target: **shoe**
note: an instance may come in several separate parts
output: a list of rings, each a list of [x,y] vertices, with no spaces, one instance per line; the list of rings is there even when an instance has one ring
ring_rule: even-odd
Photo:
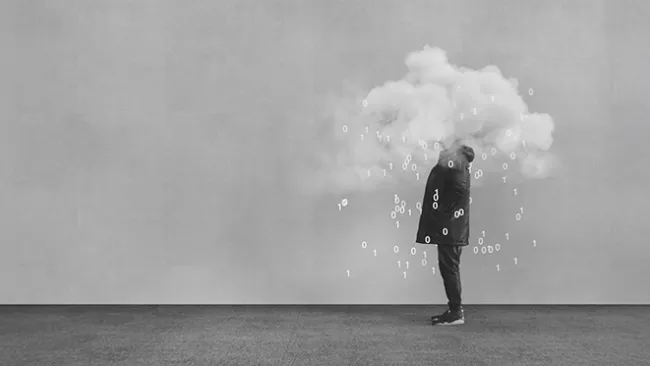
[[[432,325],[460,325],[464,324],[464,311],[461,309],[456,311],[448,310],[443,313],[443,314],[431,317]]]

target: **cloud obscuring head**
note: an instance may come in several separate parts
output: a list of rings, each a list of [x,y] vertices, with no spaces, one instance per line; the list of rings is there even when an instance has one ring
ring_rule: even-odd
[[[408,70],[403,79],[387,81],[365,93],[357,89],[350,93],[356,95],[334,98],[327,106],[328,114],[314,123],[321,133],[312,137],[319,140],[308,145],[317,157],[317,164],[310,167],[311,187],[317,190],[337,191],[366,190],[386,185],[410,181],[409,175],[427,174],[432,164],[436,163],[440,150],[459,140],[475,149],[477,156],[486,151],[515,157],[519,173],[528,178],[543,178],[549,174],[555,161],[548,151],[553,142],[554,121],[550,115],[530,112],[521,94],[517,80],[505,78],[497,66],[489,66],[476,70],[450,64],[445,50],[426,46],[421,50],[408,54],[404,62]]]

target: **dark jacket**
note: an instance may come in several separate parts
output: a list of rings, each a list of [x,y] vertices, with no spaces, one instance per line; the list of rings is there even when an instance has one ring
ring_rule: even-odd
[[[470,207],[470,196],[471,176],[469,165],[474,159],[474,152],[472,148],[463,145],[454,157],[455,163],[452,168],[445,164],[436,164],[431,171],[427,181],[425,191],[416,239],[416,243],[444,245],[465,246],[469,244],[470,219],[469,215]],[[434,198],[437,190],[437,205],[434,209]]]

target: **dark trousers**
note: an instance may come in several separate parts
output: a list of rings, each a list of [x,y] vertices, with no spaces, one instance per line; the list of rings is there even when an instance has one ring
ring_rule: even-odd
[[[452,310],[460,310],[462,304],[461,295],[462,290],[460,276],[460,259],[463,247],[462,246],[438,245],[438,261],[440,273],[443,280],[445,290],[448,301],[449,308]]]

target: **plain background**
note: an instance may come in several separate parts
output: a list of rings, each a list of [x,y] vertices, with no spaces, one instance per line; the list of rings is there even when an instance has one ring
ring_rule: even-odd
[[[328,95],[344,95],[345,84],[368,89],[404,75],[404,56],[428,44],[446,50],[452,63],[474,68],[496,64],[506,76],[517,78],[523,91],[533,87],[534,96],[525,96],[531,110],[550,114],[557,123],[552,151],[562,160],[562,169],[549,179],[521,182],[519,196],[510,195],[512,187],[495,182],[475,189],[472,210],[472,241],[485,229],[494,241],[508,231],[513,237],[498,254],[474,254],[470,245],[463,255],[462,271],[466,303],[650,303],[647,207],[648,111],[647,95],[650,5],[645,1],[397,1],[375,0],[337,1],[206,1],[185,0],[5,1],[0,3],[0,301],[7,303],[189,303],[446,303],[439,274],[432,272],[436,247],[428,248],[428,265],[422,265],[422,247],[411,257],[416,217],[405,217],[399,230],[390,218],[394,188],[351,194],[347,208],[339,213],[340,194],[302,194],[297,180],[309,154],[303,151],[315,134],[303,134],[319,103]],[[423,185],[399,191],[410,203],[420,198]],[[406,279],[396,260],[411,262]],[[517,223],[512,216],[523,206],[525,219]]]

